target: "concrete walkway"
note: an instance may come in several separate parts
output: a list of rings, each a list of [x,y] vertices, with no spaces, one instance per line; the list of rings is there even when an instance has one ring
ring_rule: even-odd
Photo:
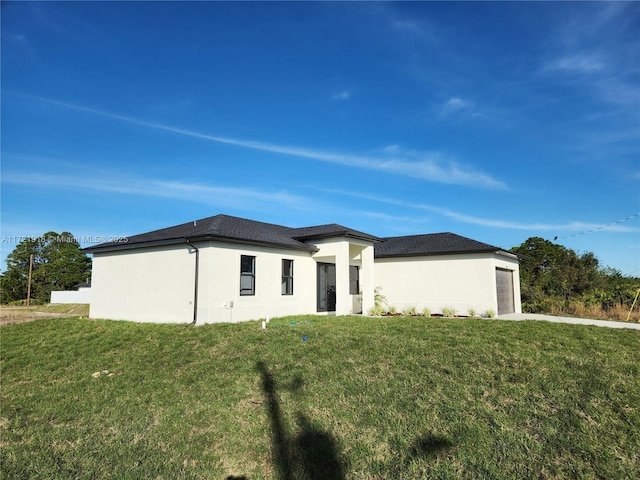
[[[518,321],[527,320],[536,320],[553,322],[558,323],[564,323],[586,325],[591,325],[612,328],[624,328],[640,330],[640,323],[614,321],[598,320],[579,318],[575,318],[536,314],[529,314],[525,313],[521,314],[516,313],[512,314],[501,315],[497,317],[498,319]]]

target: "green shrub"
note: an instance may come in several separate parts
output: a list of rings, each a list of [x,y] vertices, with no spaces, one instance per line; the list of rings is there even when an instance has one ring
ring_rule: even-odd
[[[373,316],[381,316],[386,312],[385,305],[387,305],[387,300],[385,296],[381,294],[381,287],[376,287],[374,290],[374,306],[368,310],[368,315]]]
[[[383,305],[387,305],[387,298],[381,292],[381,287],[376,287],[374,290],[374,304],[382,306]]]
[[[455,317],[457,312],[455,308],[451,307],[444,307],[443,306],[442,311],[443,316],[448,317]]]
[[[404,308],[402,311],[403,316],[412,316],[417,315],[417,311],[415,306],[411,306]]]
[[[369,316],[382,316],[385,312],[384,308],[380,305],[375,305],[371,308],[370,308],[368,312],[367,312]]]

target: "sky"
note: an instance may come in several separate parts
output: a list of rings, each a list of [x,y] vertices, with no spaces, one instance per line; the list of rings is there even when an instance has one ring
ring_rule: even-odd
[[[538,236],[583,253],[594,252],[601,264],[640,277],[640,2],[1,2],[1,268],[19,240],[47,233],[69,231],[85,246],[221,214],[296,227],[334,223],[382,237],[449,231],[506,249]]]

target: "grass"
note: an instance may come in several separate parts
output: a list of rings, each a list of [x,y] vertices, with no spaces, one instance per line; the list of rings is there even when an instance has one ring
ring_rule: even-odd
[[[105,479],[299,479],[532,478],[640,478],[640,332],[563,324],[467,319],[312,317],[274,319],[264,334],[258,322],[192,327],[78,319],[39,320],[0,328],[2,380],[0,423],[1,474],[8,479],[100,478]]]

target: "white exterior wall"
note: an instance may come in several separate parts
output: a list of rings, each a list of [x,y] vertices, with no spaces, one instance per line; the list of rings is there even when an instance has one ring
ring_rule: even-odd
[[[412,257],[380,258],[375,260],[375,272],[376,286],[380,287],[380,293],[386,297],[389,306],[396,307],[398,311],[408,307],[415,307],[420,312],[425,306],[433,313],[441,313],[443,308],[453,308],[458,314],[466,315],[469,309],[474,309],[478,314],[491,310],[496,314],[498,310],[495,271],[498,267],[514,271],[514,303],[516,312],[521,312],[518,260],[510,256],[493,254],[465,254],[463,255],[451,255]]]
[[[98,253],[93,254],[92,281],[92,295],[90,309],[90,317],[97,318],[164,323],[187,323],[192,321],[195,271],[195,257],[186,244]]]
[[[276,316],[316,313],[316,264],[310,253],[212,242],[194,243],[199,250],[199,269],[197,311],[197,324],[224,322],[236,322]],[[190,323],[193,319],[195,280],[195,251],[186,244],[94,254],[92,277],[93,298],[91,302],[90,317],[161,323]],[[240,255],[255,256],[255,296],[240,296]],[[294,260],[294,282],[293,295],[281,295],[282,259]]]
[[[90,304],[91,300],[91,288],[87,287],[82,287],[75,291],[52,291],[50,304]]]
[[[237,322],[270,317],[316,313],[316,263],[308,252],[229,244],[214,242],[195,244],[200,250],[200,275],[198,305],[198,323]],[[240,295],[240,264],[242,255],[255,256],[255,295]],[[281,295],[282,259],[293,260],[293,295]]]
[[[209,241],[194,243],[199,251],[198,291],[197,304],[197,324],[246,321],[269,317],[317,313],[317,262],[336,263],[336,314],[345,315],[373,307],[373,246],[369,243],[340,238],[320,241],[316,245],[319,249],[318,253]],[[185,244],[97,253],[93,257],[91,317],[161,323],[189,323],[193,320],[196,252]],[[255,256],[255,295],[240,295],[241,255]],[[293,295],[281,295],[282,259],[293,260]],[[350,295],[349,290],[349,265],[358,265],[360,269],[360,289],[363,295]]]
[[[495,271],[499,268],[513,271],[515,311],[521,312],[518,260],[507,254],[474,254],[374,259],[374,246],[370,243],[349,238],[334,238],[316,241],[317,253],[210,241],[196,243],[199,253],[197,324],[254,320],[267,317],[317,313],[317,262],[336,264],[336,314],[345,315],[360,311],[367,312],[374,304],[374,288],[379,287],[391,306],[400,310],[412,306],[420,310],[427,306],[433,313],[440,313],[443,307],[454,308],[458,314],[467,314],[470,308],[479,313],[489,310],[498,311]],[[193,320],[196,252],[185,244],[96,253],[93,260],[90,317],[162,323],[189,323]],[[255,256],[255,295],[240,296],[240,260],[242,255]],[[282,259],[294,260],[294,280],[293,295],[281,295]],[[351,295],[349,291],[349,265],[360,266],[360,295]]]

